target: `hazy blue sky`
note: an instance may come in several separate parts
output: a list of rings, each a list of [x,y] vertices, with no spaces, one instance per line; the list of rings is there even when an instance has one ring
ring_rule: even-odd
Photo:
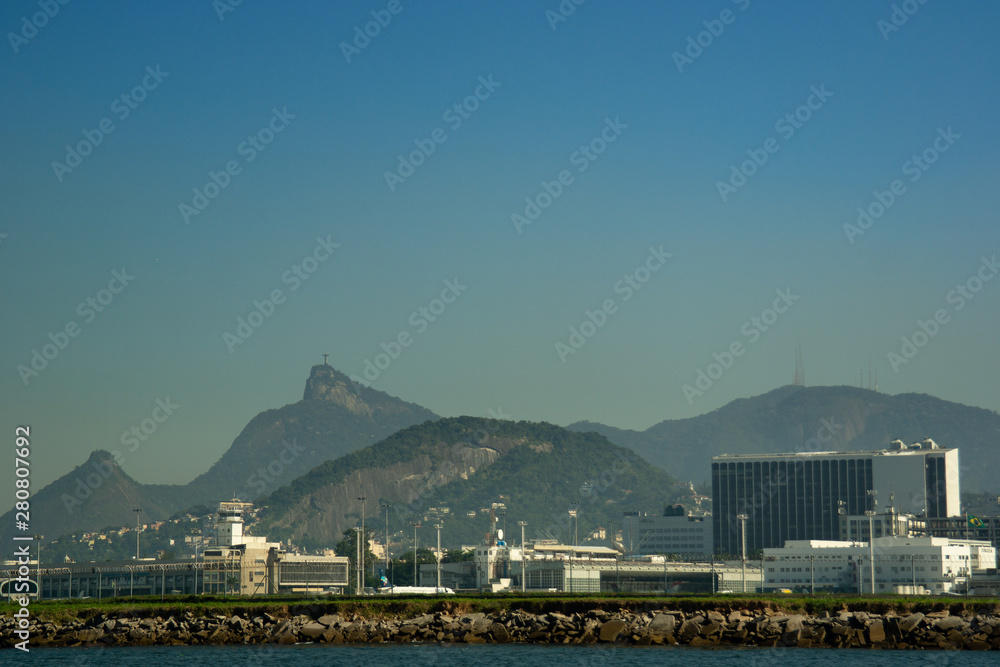
[[[885,393],[919,392],[997,410],[1000,280],[977,282],[996,273],[1000,85],[1000,5],[963,2],[879,2],[585,2],[564,18],[557,2],[242,2],[17,2],[0,7],[3,158],[0,167],[1,432],[26,422],[34,429],[34,483],[41,486],[82,463],[94,448],[123,451],[125,470],[142,482],[185,483],[213,463],[255,413],[299,400],[310,368],[329,352],[332,366],[358,377],[400,333],[408,344],[371,385],[446,416],[501,411],[512,418],[568,423],[585,418],[631,429],[697,414],[792,382],[796,344],[803,346],[807,385],[855,385],[870,360]],[[135,451],[121,444],[122,433],[154,415],[158,399],[178,406]],[[277,289],[284,301],[244,341],[236,325]],[[902,343],[938,312],[939,320],[911,351]],[[725,369],[709,365],[734,345],[742,353]],[[692,394],[700,370],[718,376],[701,395]],[[37,375],[26,372],[47,343],[50,358]],[[856,229],[859,206],[877,213],[886,209]]]

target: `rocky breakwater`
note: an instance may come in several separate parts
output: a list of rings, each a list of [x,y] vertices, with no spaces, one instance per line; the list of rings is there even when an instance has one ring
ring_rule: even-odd
[[[646,645],[805,647],[1000,650],[1000,617],[993,614],[953,614],[948,611],[874,614],[860,611],[806,615],[767,611],[679,611],[661,608],[639,611],[593,609],[576,613],[505,611],[486,613],[429,613],[410,618],[400,617],[369,618],[333,613],[298,614],[278,617],[256,611],[235,615],[196,616],[189,611],[140,618],[97,615],[91,618],[57,623],[42,621],[32,626],[30,646],[244,644],[423,642],[498,643],[612,643]],[[0,626],[0,646],[11,647],[15,641],[11,619],[5,619]]]

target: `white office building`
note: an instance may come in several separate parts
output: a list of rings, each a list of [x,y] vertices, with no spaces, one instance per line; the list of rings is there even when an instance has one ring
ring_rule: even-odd
[[[975,589],[975,575],[984,575],[997,566],[995,548],[987,541],[924,537],[882,537],[874,539],[872,543],[819,540],[788,541],[783,548],[764,548],[764,587],[766,591],[779,591],[785,589],[796,591],[824,591],[871,593],[874,574],[874,593],[929,594],[965,593]]]
[[[692,514],[682,512],[677,514],[661,516],[639,513],[623,517],[622,530],[622,547],[628,555],[659,555],[668,554],[694,558],[711,556],[713,552],[713,540],[711,515],[706,513]]]

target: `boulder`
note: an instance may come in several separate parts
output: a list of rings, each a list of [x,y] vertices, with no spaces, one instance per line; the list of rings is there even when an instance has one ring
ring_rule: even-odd
[[[925,618],[924,614],[919,612],[915,612],[900,621],[899,625],[900,631],[908,633],[918,626]]]
[[[511,638],[508,629],[501,623],[495,622],[490,625],[489,631],[495,642],[502,643],[509,642]]]
[[[623,620],[614,619],[605,622],[600,629],[599,640],[603,642],[612,642],[616,640],[621,632],[625,629],[626,624]]]
[[[946,616],[948,617],[939,618],[933,621],[932,626],[935,630],[945,632],[949,630],[965,628],[966,623],[960,616]]]
[[[872,622],[869,626],[869,639],[872,644],[877,644],[886,641],[886,635],[883,623],[880,619]]]
[[[682,624],[678,632],[679,638],[683,641],[689,641],[700,633],[700,623],[692,619],[689,619]]]
[[[699,628],[699,635],[706,638],[721,632],[722,626],[720,623],[710,620]]]
[[[302,626],[298,631],[301,635],[310,639],[315,639],[322,636],[328,629],[326,625],[316,622],[311,622]]]
[[[673,615],[663,614],[656,614],[647,627],[648,632],[653,635],[660,636],[671,635],[674,631],[676,620]]]

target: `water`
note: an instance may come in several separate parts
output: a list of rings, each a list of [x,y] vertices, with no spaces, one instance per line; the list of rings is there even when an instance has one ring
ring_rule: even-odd
[[[72,648],[34,649],[29,655],[10,650],[0,651],[0,663],[29,662],[33,665],[125,666],[140,665],[210,665],[214,667],[276,667],[363,666],[447,667],[463,665],[481,665],[485,667],[539,667],[553,665],[572,665],[590,667],[682,665],[686,667],[810,667],[839,666],[849,663],[853,667],[946,667],[950,665],[965,667],[994,666],[999,663],[994,652],[834,649],[746,648],[707,649],[680,647],[638,647],[595,645],[562,646],[510,644],[468,645],[453,644],[361,645],[355,646],[306,644],[295,646],[256,645],[250,646]]]

